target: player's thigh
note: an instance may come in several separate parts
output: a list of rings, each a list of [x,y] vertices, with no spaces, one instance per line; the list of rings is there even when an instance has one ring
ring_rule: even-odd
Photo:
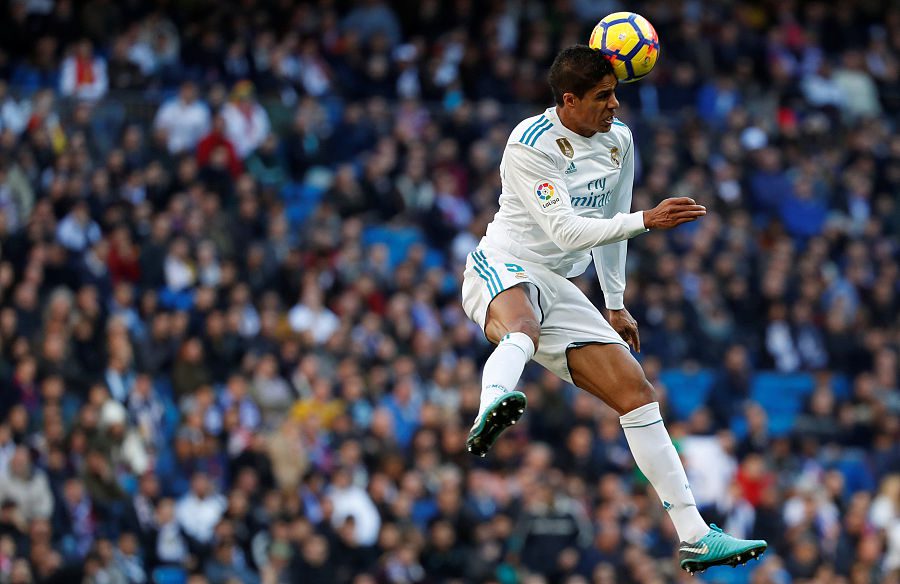
[[[618,344],[626,347],[625,341],[609,324],[598,309],[575,284],[561,276],[556,275],[552,278],[547,277],[545,283],[547,294],[541,296],[541,306],[546,308],[541,329],[541,346],[535,356],[536,361],[566,381],[574,383],[567,361],[567,352],[570,348],[590,344]],[[548,296],[545,303],[543,296]]]
[[[507,289],[496,296],[489,304],[484,328],[486,336],[491,342],[496,343],[505,335],[512,332],[521,332],[529,335],[537,348],[540,335],[540,324],[532,303],[532,292],[530,288],[533,284],[521,283]]]
[[[498,343],[503,336],[511,332],[522,332],[529,335],[537,348],[540,335],[540,320],[537,316],[540,312],[540,291],[532,273],[497,251],[479,248],[468,255],[462,288],[462,306],[468,317],[479,325],[491,342]]]
[[[574,384],[601,399],[621,415],[656,400],[654,389],[647,379],[640,365],[632,355],[627,347],[617,343],[604,344],[592,343],[569,348],[566,353],[568,368]]]

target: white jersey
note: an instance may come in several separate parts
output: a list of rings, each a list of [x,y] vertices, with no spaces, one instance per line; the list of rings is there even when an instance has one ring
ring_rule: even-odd
[[[502,186],[500,209],[488,227],[480,246],[501,250],[521,260],[542,265],[567,278],[582,274],[593,257],[608,308],[617,309],[624,307],[626,240],[645,231],[642,212],[630,213],[634,170],[634,146],[631,131],[624,123],[614,120],[611,130],[588,138],[572,132],[561,123],[553,106],[542,114],[526,119],[514,129],[507,143],[500,167]]]

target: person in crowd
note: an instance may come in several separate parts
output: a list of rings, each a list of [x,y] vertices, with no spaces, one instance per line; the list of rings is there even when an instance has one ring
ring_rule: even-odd
[[[494,348],[465,316],[459,294],[464,263],[498,209],[504,147],[515,124],[555,102],[543,75],[560,49],[586,41],[609,2],[402,2],[398,0],[212,3],[188,12],[177,2],[136,10],[131,2],[0,2],[0,581],[259,582],[652,582],[675,583],[670,545],[678,536],[646,478],[636,468],[617,415],[567,382],[528,364],[518,381],[529,408],[481,461],[465,453],[466,435],[480,407],[481,371]],[[708,210],[704,219],[667,232],[652,230],[628,242],[622,302],[640,325],[640,362],[703,516],[735,535],[770,543],[748,582],[892,583],[900,578],[899,464],[900,208],[900,12],[887,1],[822,9],[822,3],[711,2],[674,11],[660,0],[631,7],[652,20],[665,47],[656,68],[644,81],[616,86],[617,116],[633,134],[631,209],[651,209],[670,196],[689,195]],[[570,283],[600,311],[619,306],[590,267]]]

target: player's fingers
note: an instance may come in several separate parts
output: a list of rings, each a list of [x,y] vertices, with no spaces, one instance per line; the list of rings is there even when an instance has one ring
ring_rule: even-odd
[[[687,212],[706,213],[706,207],[699,205],[682,205],[677,207],[672,210],[673,213],[683,213]]]
[[[669,199],[672,203],[681,205],[686,204],[690,205],[694,205],[695,201],[691,198],[687,197],[674,197]]]
[[[703,215],[691,214],[684,214],[682,215],[678,215],[673,218],[674,225],[678,225],[687,222],[694,221]]]
[[[623,332],[623,334],[621,334],[622,339],[626,342],[627,346],[631,347],[632,349],[634,346],[634,341],[632,335],[628,332]]]
[[[633,348],[638,352],[639,341],[637,337],[637,329],[634,323],[629,323],[626,329],[627,336],[626,337],[626,342]]]
[[[635,351],[640,354],[640,340],[638,328],[635,324],[634,331],[634,343]]]
[[[678,218],[679,217],[698,217],[703,216],[707,213],[705,210],[690,210],[686,211],[679,211],[672,214],[672,217]]]

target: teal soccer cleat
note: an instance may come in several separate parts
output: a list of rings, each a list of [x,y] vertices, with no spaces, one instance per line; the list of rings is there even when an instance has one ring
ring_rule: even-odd
[[[702,572],[711,566],[728,565],[735,567],[744,564],[753,559],[758,559],[767,549],[767,542],[763,540],[743,540],[735,538],[725,533],[714,524],[710,524],[710,530],[705,536],[695,543],[680,542],[679,555],[680,567],[692,575]]]
[[[524,412],[527,404],[527,399],[524,393],[517,391],[512,391],[500,396],[492,402],[476,420],[468,436],[466,444],[469,452],[479,456],[484,457],[504,430],[517,422]]]

